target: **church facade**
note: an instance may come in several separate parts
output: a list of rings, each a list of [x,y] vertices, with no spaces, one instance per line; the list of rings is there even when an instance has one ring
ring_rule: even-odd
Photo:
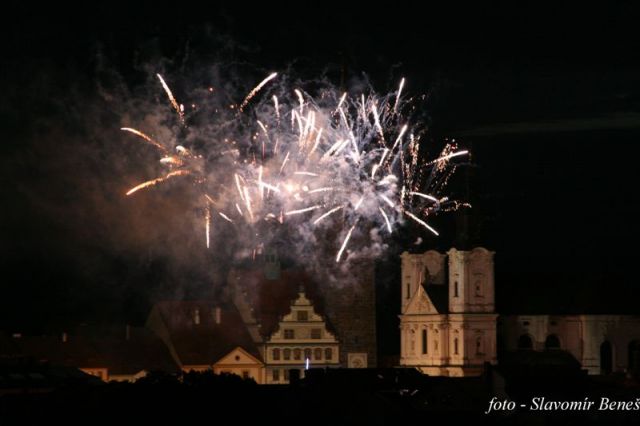
[[[497,361],[496,332],[497,315],[494,306],[493,252],[480,247],[469,251],[450,250],[446,255],[434,251],[418,254],[402,253],[402,260],[400,333],[401,337],[400,366],[414,367],[426,374],[440,376],[467,376],[480,374],[486,361],[494,365]]]
[[[495,311],[494,253],[481,247],[467,251],[451,249],[445,255],[434,250],[416,254],[402,253],[400,333],[401,337],[400,366],[414,367],[426,374],[441,376],[465,376],[482,374],[484,363],[498,364],[498,353],[508,352],[517,354],[522,351],[544,351],[563,350],[571,354],[589,374],[608,374],[613,373],[640,374],[640,315],[513,315],[499,316]]]

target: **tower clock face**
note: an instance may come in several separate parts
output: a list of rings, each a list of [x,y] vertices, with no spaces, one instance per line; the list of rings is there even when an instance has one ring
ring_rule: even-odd
[[[358,358],[357,357],[354,361],[353,359],[353,367],[356,368],[361,368],[363,367],[362,360]]]

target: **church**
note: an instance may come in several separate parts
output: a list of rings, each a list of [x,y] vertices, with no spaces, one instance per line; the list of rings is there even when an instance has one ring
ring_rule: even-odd
[[[499,316],[495,308],[494,252],[478,247],[467,251],[452,248],[445,254],[432,250],[422,253],[412,254],[405,252],[401,255],[400,348],[400,366],[413,367],[426,374],[437,376],[472,376],[481,374],[485,364],[499,364],[500,354],[526,355],[532,351],[565,351],[572,355],[589,374],[625,373],[637,375],[640,371],[640,316],[626,315],[568,315],[547,313],[536,315],[513,315]]]

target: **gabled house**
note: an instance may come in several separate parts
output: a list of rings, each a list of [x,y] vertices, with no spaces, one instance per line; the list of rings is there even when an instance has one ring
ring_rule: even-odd
[[[223,306],[205,301],[168,301],[157,303],[152,309],[147,321],[147,327],[155,332],[168,348],[171,355],[182,372],[211,370],[215,373],[230,373],[253,379],[258,383],[264,383],[264,364],[261,356],[238,312],[233,305]]]

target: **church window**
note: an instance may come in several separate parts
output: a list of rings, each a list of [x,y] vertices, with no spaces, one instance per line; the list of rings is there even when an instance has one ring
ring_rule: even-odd
[[[294,355],[294,359],[296,360],[300,360],[301,358],[301,350],[298,348],[297,348],[293,350]]]
[[[291,350],[289,349],[285,349],[284,348],[283,353],[284,360],[290,360],[291,358]]]
[[[325,351],[325,359],[327,360],[331,360],[332,358],[332,349],[330,348],[326,348]]]
[[[305,360],[308,359],[310,360],[311,358],[311,349],[307,348],[308,349],[304,349],[304,356]]]
[[[415,351],[415,332],[414,330],[410,330],[410,349],[413,354]]]
[[[482,337],[480,336],[479,335],[476,339],[476,354],[481,354],[483,353],[482,348]]]
[[[546,338],[545,343],[545,349],[559,349],[561,348],[560,341],[557,335],[553,334],[551,334]]]
[[[311,339],[321,339],[321,329],[317,328],[313,328],[315,329],[311,329]]]
[[[298,311],[297,314],[297,320],[300,321],[308,321],[308,311],[304,310],[302,311]]]
[[[314,351],[314,359],[317,360],[321,360],[322,358],[322,349],[318,348],[315,348]]]
[[[280,360],[280,349],[276,348],[274,350],[273,348],[272,356],[274,360]]]
[[[475,286],[476,296],[482,296],[482,288],[481,281],[476,281]]]
[[[295,337],[294,330],[292,329],[285,329],[284,332],[284,338],[287,339],[294,339]]]
[[[407,282],[406,287],[406,299],[410,299],[411,296],[410,291],[410,284],[411,283]]]
[[[454,354],[457,355],[459,354],[459,342],[458,338],[455,338],[454,341]]]
[[[459,290],[458,281],[455,281],[454,284],[454,297],[459,297]]]
[[[243,369],[242,374],[243,379],[248,379],[250,377],[249,372],[250,371],[244,370]]]
[[[428,330],[424,329],[422,331],[422,354],[427,354],[428,345],[427,344],[427,331]]]
[[[437,353],[438,349],[438,341],[436,340],[434,340],[434,349]]]

